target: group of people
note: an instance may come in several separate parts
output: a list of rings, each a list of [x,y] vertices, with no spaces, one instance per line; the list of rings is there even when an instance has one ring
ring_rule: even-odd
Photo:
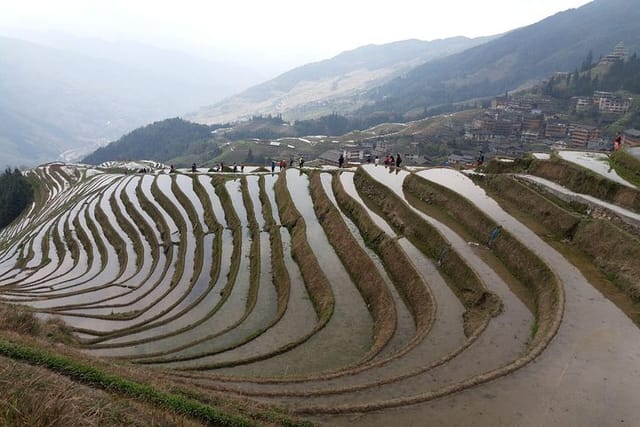
[[[271,161],[271,172],[274,173],[277,165],[279,167],[279,171],[283,171],[288,167],[286,166],[293,167],[294,165],[294,160],[293,156],[291,156],[289,161],[287,165],[287,161],[283,159],[278,162],[274,160]],[[301,155],[298,160],[298,164],[299,168],[303,168],[304,167],[304,163],[305,161],[303,156]]]
[[[384,159],[383,162],[385,166],[401,168],[402,159],[399,153],[398,152],[395,158],[392,154],[387,154]],[[376,155],[376,166],[378,163],[378,158]]]
[[[232,164],[231,171],[235,173],[239,172],[244,173],[245,166],[242,162],[239,166],[236,162]],[[208,169],[208,172],[224,172],[224,163],[220,161],[220,163]],[[191,172],[196,174],[197,170],[197,166],[195,162],[191,166]],[[170,169],[169,173],[173,174],[177,172],[174,164],[170,165]]]

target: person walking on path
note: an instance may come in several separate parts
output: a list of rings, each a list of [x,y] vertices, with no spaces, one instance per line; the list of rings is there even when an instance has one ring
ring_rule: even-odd
[[[344,164],[344,155],[342,154],[340,154],[340,156],[338,160],[339,164],[339,168],[342,168]]]
[[[299,167],[302,168],[303,168],[304,164],[304,160],[303,156],[300,156],[299,163]]]
[[[274,173],[275,171],[276,164],[275,160],[272,160],[271,163],[271,172]]]
[[[378,166],[379,164],[379,158],[376,154],[374,162],[375,166]]]
[[[497,225],[492,231],[490,235],[487,244],[488,248],[492,248],[496,240],[500,234],[502,227],[501,225]]]
[[[196,173],[197,169],[195,161],[194,163],[192,163],[191,169],[192,173]]]
[[[399,168],[400,168],[401,162],[402,162],[402,158],[401,158],[399,153],[397,153],[396,160],[396,167]]]

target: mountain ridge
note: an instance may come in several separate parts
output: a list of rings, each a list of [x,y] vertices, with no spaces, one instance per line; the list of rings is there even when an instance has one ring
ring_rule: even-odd
[[[334,105],[353,110],[358,107],[357,96],[369,87],[377,85],[412,68],[420,63],[444,56],[493,39],[495,36],[480,37],[472,39],[460,36],[426,41],[414,39],[405,40],[379,45],[371,44],[341,53],[332,58],[300,66],[282,74],[271,80],[254,86],[239,94],[185,116],[188,119],[204,123],[226,122],[264,113],[285,115],[289,119],[302,119],[314,116],[331,113]]]
[[[405,75],[371,91],[366,95],[373,103],[362,109],[360,114],[389,109],[397,112],[406,113],[416,108],[460,101],[485,96],[494,96],[509,90],[515,89],[528,81],[539,80],[559,71],[573,71],[591,50],[595,58],[608,53],[622,40],[631,51],[640,49],[640,34],[635,23],[640,19],[640,11],[633,0],[596,0],[581,7],[557,13],[537,23],[511,31],[499,38],[457,54],[418,66]],[[611,29],[606,23],[617,23]]]

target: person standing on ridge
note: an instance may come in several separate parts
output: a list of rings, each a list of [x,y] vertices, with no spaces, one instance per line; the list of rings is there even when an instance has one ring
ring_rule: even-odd
[[[622,144],[622,137],[619,132],[615,134],[617,135],[616,136],[614,140],[614,152],[618,151],[620,148]]]
[[[302,155],[301,154],[299,161],[299,167],[302,168],[303,168],[304,164],[304,159]]]
[[[401,162],[402,162],[402,158],[401,158],[399,153],[397,153],[396,160],[396,167],[399,168],[400,168]]]
[[[340,154],[340,156],[338,160],[339,164],[339,168],[342,168],[344,164],[344,155],[342,154]]]
[[[196,173],[197,169],[195,161],[194,163],[192,163],[191,169],[192,173]]]

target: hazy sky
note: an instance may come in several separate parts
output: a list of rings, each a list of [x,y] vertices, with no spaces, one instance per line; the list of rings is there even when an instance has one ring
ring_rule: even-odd
[[[447,0],[442,1],[414,0],[327,0],[310,2],[302,0],[179,0],[0,0],[0,30],[6,34],[10,29],[35,30],[39,31],[60,30],[79,36],[93,36],[110,40],[131,39],[159,45],[205,49],[215,47],[246,57],[252,55],[293,65],[329,58],[343,51],[371,43],[379,44],[411,38],[426,40],[462,35],[472,37],[501,33],[522,26],[534,23],[554,13],[586,4],[588,0]]]

